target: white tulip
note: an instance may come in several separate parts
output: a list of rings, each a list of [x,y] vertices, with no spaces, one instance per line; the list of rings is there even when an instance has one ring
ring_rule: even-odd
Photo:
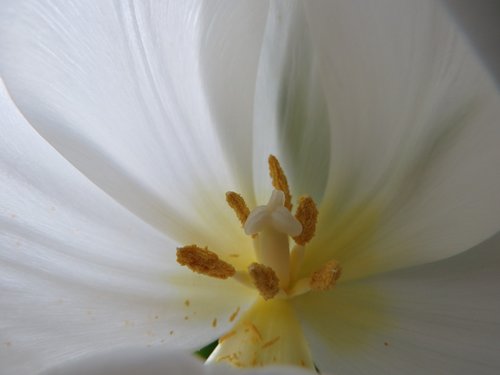
[[[500,230],[500,98],[497,87],[446,10],[432,0],[233,1],[161,0],[142,1],[18,0],[3,2],[0,11],[0,223],[0,375],[21,375],[82,364],[93,354],[119,367],[163,350],[169,362],[171,349],[194,351],[219,338],[219,345],[208,359],[207,372],[220,362],[237,366],[292,365],[333,374],[489,374],[499,372],[500,304],[498,238],[472,249]],[[123,363],[102,353],[132,346],[137,352]],[[182,359],[157,366],[184,366]],[[311,198],[304,204],[298,200],[303,194]],[[271,177],[266,161],[270,154]]]

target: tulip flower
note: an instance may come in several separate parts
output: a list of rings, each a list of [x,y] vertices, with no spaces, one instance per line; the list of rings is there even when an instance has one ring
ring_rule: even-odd
[[[22,0],[5,2],[0,9],[0,182],[0,373],[22,375],[74,365],[76,360],[115,349],[138,348],[124,363],[140,363],[162,349],[171,360],[170,350],[195,351],[218,339],[206,365],[239,367],[288,366],[335,374],[491,374],[499,370],[500,305],[498,237],[484,243],[500,229],[500,125],[500,96],[491,77],[445,8],[432,0],[238,1],[134,1]],[[120,355],[105,358],[120,366]]]

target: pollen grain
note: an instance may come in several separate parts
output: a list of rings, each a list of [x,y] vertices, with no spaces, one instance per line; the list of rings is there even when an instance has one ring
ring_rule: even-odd
[[[182,265],[186,266],[194,272],[209,276],[216,278],[225,279],[232,277],[235,273],[234,267],[228,263],[222,260],[213,252],[205,248],[201,248],[195,245],[189,245],[177,249],[177,262]]]
[[[252,323],[251,322],[249,326],[251,331],[258,337],[259,341],[262,341],[263,339],[262,335],[258,328]]]
[[[233,312],[229,318],[229,321],[232,322],[233,322],[239,313],[240,311],[240,307],[236,307],[238,308]]]
[[[292,199],[287,179],[285,174],[278,160],[274,155],[270,155],[268,159],[270,176],[272,180],[272,184],[275,189],[282,191],[285,195],[285,201],[284,206],[287,207],[291,212],[292,208],[291,198]]]
[[[244,225],[250,213],[250,211],[245,201],[242,196],[234,192],[230,191],[226,193],[226,200],[229,205],[235,212],[241,224]]]
[[[331,260],[325,264],[322,268],[316,271],[311,275],[310,284],[311,290],[318,291],[324,291],[332,289],[337,281],[341,274],[341,268],[339,264],[336,260]]]
[[[262,345],[262,348],[266,348],[271,346],[277,342],[279,339],[280,341],[280,336],[278,336],[274,338],[273,339],[268,341]]]
[[[259,291],[262,297],[266,300],[273,298],[279,291],[279,280],[274,270],[270,267],[257,263],[252,263],[248,268],[248,272],[256,287]]]
[[[219,338],[219,343],[221,343],[225,341],[231,337],[235,335],[236,335],[237,332],[233,330],[225,334]]]
[[[299,201],[295,216],[295,217],[301,224],[303,228],[301,234],[293,238],[297,244],[302,245],[302,246],[309,242],[313,237],[315,233],[318,214],[318,211],[316,205],[311,197],[307,196],[299,197]]]

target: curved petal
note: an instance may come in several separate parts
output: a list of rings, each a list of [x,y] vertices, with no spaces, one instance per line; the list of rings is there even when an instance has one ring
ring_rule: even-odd
[[[200,58],[200,62],[206,88],[214,119],[218,128],[218,136],[224,140],[223,147],[235,176],[242,182],[239,190],[245,197],[251,206],[255,206],[252,176],[252,132],[255,86],[258,64],[269,3],[268,1],[235,0],[217,0],[204,3],[201,21],[205,32],[202,36],[202,44]]]
[[[0,361],[3,374],[31,374],[52,364],[86,353],[126,344],[147,345],[165,342],[189,348],[198,348],[214,339],[229,328],[231,313],[238,307],[244,308],[253,299],[248,289],[230,281],[224,282],[198,277],[180,267],[175,260],[175,243],[119,205],[92,183],[54,150],[22,117],[2,86],[0,92],[1,131],[0,144],[0,322]],[[219,288],[223,288],[222,297],[214,301],[213,295]]]
[[[268,154],[277,154],[289,179],[291,191],[295,197],[306,194],[320,202],[327,182],[330,156],[330,126],[321,74],[319,67],[318,51],[314,48],[310,36],[310,28],[305,17],[304,3],[295,1],[274,1],[270,5],[256,80],[254,119],[254,182],[259,202],[264,200],[270,189],[269,175],[265,164]]]
[[[303,319],[306,335],[311,345],[315,360],[319,368],[333,373],[362,375],[423,374],[492,374],[498,371],[500,360],[498,353],[498,338],[500,334],[500,254],[500,234],[470,251],[442,261],[385,274],[375,277],[338,285],[336,289],[323,295],[311,294],[297,300],[295,305]]]
[[[219,244],[213,232],[217,231],[231,243],[241,240],[239,225],[224,200],[224,191],[237,189],[220,150],[220,144],[206,105],[199,68],[200,3],[194,0],[185,2],[155,1],[100,2],[92,4],[82,1],[52,1],[25,0],[5,3],[0,12],[0,47],[3,51],[0,70],[15,101],[30,122],[42,136],[66,158],[94,182],[124,206],[171,237],[185,243],[199,242],[203,245]]]
[[[311,372],[293,367],[268,367],[264,369],[258,369],[244,370],[223,365],[204,365],[191,355],[181,352],[170,351],[163,347],[147,348],[132,347],[123,349],[111,351],[92,356],[87,356],[73,361],[69,361],[39,375],[128,375],[166,375],[202,374],[211,375],[234,375],[238,374],[245,375],[279,375],[283,374],[290,375],[307,375]]]
[[[162,375],[207,374],[200,360],[196,360],[193,356],[183,352],[174,352],[166,350],[165,346],[152,348],[134,347],[111,351],[92,356],[86,356],[80,359],[66,362],[47,371],[42,372],[40,375],[127,375]]]
[[[494,234],[500,227],[500,201],[497,196],[500,188],[499,153],[500,128],[498,124],[500,97],[492,81],[450,17],[436,1],[380,0],[369,4],[357,0],[307,3],[307,10],[313,38],[320,56],[331,124],[332,153],[329,186],[321,206],[316,245],[306,256],[306,263],[314,270],[312,262],[336,258],[343,264],[344,278],[362,277],[372,273],[438,260],[465,250]],[[335,238],[344,235],[333,229],[340,220],[346,222],[353,239],[367,238],[363,243],[340,243]],[[358,217],[352,213],[357,210],[368,211],[375,215],[371,233],[364,232],[364,216]]]
[[[498,4],[487,1],[475,2],[471,2],[463,0],[443,0],[444,3],[460,24],[480,56],[482,56],[484,63],[488,66],[492,73],[496,78],[497,85],[500,85],[500,55],[496,52],[498,44],[499,26],[497,21],[500,9]]]

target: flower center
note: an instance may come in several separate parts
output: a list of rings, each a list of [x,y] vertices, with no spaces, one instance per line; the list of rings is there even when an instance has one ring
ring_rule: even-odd
[[[219,346],[208,360],[227,361],[238,366],[254,366],[272,363],[293,363],[308,367],[313,366],[307,346],[292,308],[286,300],[311,291],[324,291],[333,288],[341,273],[341,268],[337,261],[331,260],[307,277],[298,278],[307,243],[314,237],[318,213],[315,203],[310,197],[300,197],[295,215],[292,215],[292,199],[286,177],[277,158],[272,155],[269,158],[269,169],[274,189],[267,204],[255,207],[251,212],[240,194],[232,192],[226,193],[226,199],[241,223],[246,234],[251,236],[255,253],[256,262],[249,264],[246,270],[238,270],[209,249],[193,245],[185,246],[177,249],[177,262],[196,272],[208,276],[223,279],[232,278],[251,288],[256,288],[262,298],[236,325],[230,341],[227,335],[219,340]],[[266,348],[279,347],[278,341],[285,336],[289,336],[286,341],[293,340],[301,342],[299,346],[305,348],[297,358],[302,357],[298,363],[291,358],[294,350],[278,350],[278,354],[289,353],[279,360],[270,356]],[[273,314],[284,325],[274,338],[269,338],[267,343],[260,342],[255,335],[256,321],[266,326],[269,333],[269,323],[274,326],[276,322],[269,322]],[[252,357],[252,360],[241,361],[241,353]],[[235,346],[239,348],[237,362],[233,354]],[[290,237],[295,243],[290,251]]]
[[[327,290],[333,288],[341,272],[340,265],[334,260],[329,261],[322,267],[305,279],[296,279],[305,250],[305,245],[314,237],[318,213],[315,203],[310,197],[300,197],[295,216],[291,212],[292,208],[291,197],[286,177],[276,157],[269,156],[269,167],[272,183],[275,189],[272,193],[267,205],[259,206],[250,211],[244,200],[239,194],[232,192],[226,193],[226,199],[229,205],[235,212],[243,227],[245,233],[252,236],[253,243],[257,262],[250,264],[246,270],[236,271],[232,265],[220,259],[217,254],[205,248],[201,248],[196,245],[189,245],[177,249],[177,261],[182,265],[189,267],[192,271],[213,277],[224,279],[232,277],[248,286],[256,288],[265,300],[275,297],[280,298],[290,298],[307,292],[311,290]],[[296,242],[290,252],[289,237]]]

